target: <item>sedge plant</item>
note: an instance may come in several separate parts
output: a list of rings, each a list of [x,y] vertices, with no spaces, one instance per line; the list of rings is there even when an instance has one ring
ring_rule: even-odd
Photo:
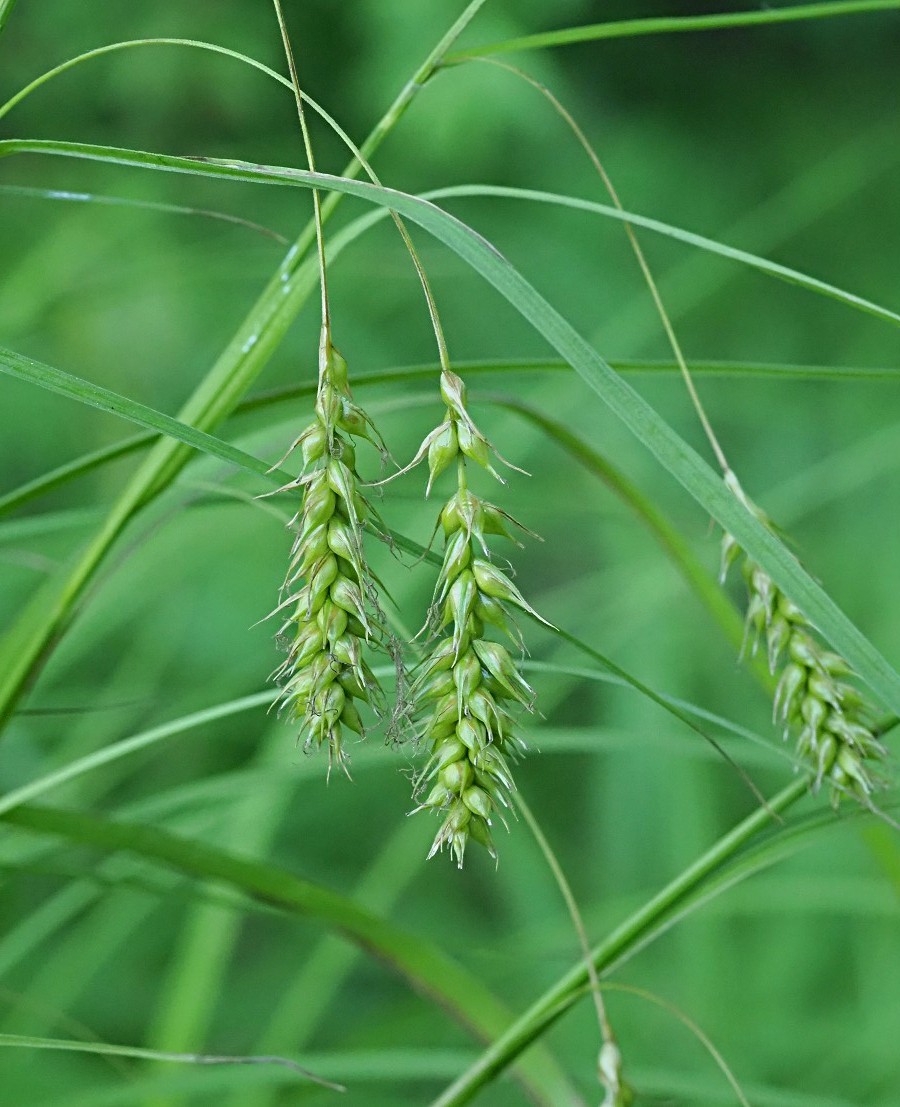
[[[792,242],[743,240],[745,250],[624,209],[582,130],[549,90],[580,41],[583,63],[615,37],[647,66],[608,58],[609,80],[651,83],[681,62],[664,52],[687,31],[745,35],[743,58],[760,24],[785,105],[798,88],[777,44],[788,34],[847,29],[841,52],[855,57],[868,27],[886,26],[899,4],[797,4],[774,11],[619,21],[494,40],[507,17],[495,0],[475,0],[439,29],[431,8],[406,13],[382,42],[384,13],[366,1],[353,12],[366,110],[355,111],[347,80],[348,130],[366,126],[367,111],[413,34],[433,36],[425,62],[403,75],[398,93],[360,147],[323,116],[352,158],[340,176],[319,171],[305,117],[313,107],[300,83],[280,5],[275,4],[288,78],[232,47],[204,41],[203,11],[190,14],[192,39],[123,39],[58,63],[29,54],[26,31],[53,54],[30,6],[0,2],[5,269],[0,366],[8,377],[10,489],[0,499],[7,630],[0,648],[0,861],[15,893],[1,907],[3,1088],[22,1107],[56,1101],[183,1103],[222,1096],[229,1107],[268,1107],[296,1093],[327,1099],[343,1086],[366,1105],[892,1102],[892,1041],[897,1036],[877,947],[892,949],[888,883],[896,869],[888,748],[900,677],[873,641],[890,650],[894,601],[879,578],[843,578],[828,564],[820,586],[740,485],[764,489],[790,411],[795,466],[825,417],[798,392],[753,424],[754,387],[791,389],[796,378],[839,393],[848,437],[873,425],[869,469],[835,437],[834,466],[861,492],[849,526],[819,530],[822,549],[841,549],[844,531],[887,538],[893,488],[874,411],[842,402],[879,387],[879,417],[887,419],[892,368],[858,371],[870,347],[853,330],[900,323],[892,307],[763,256]],[[824,334],[842,311],[851,365],[783,366],[777,348],[781,325],[809,361],[825,359],[770,299],[774,326],[750,335],[739,296],[691,331],[691,344],[739,340],[745,351],[709,360],[729,390],[728,425],[699,395],[635,233],[666,240],[799,287]],[[238,81],[210,82],[199,97],[176,67],[157,88],[134,86],[143,110],[180,98],[166,119],[166,140],[132,142],[100,117],[81,125],[111,92],[100,80],[68,120],[62,81],[117,72],[116,102],[128,100],[132,72],[157,82],[168,57],[224,67],[292,95],[307,168],[275,164],[284,122]],[[673,348],[665,363],[617,359],[618,373],[575,324],[590,289],[589,324],[626,293],[628,276],[564,219],[625,224]],[[537,85],[590,153],[613,203],[517,187],[563,174],[566,155],[526,107],[514,125],[467,59],[549,48]],[[754,722],[758,689],[746,692],[715,635],[740,636],[737,610],[705,566],[709,517],[724,533],[724,563],[741,562],[747,588],[745,653],[761,677],[798,776],[785,785],[780,743]],[[436,364],[418,343],[422,317],[385,254],[368,251],[392,216],[412,259],[437,344]],[[300,12],[305,78],[346,77],[347,45]],[[819,181],[808,211],[781,213],[784,228],[877,183],[864,156]],[[699,184],[703,158],[642,142],[642,178],[671,213],[684,198],[668,185],[666,155]],[[663,376],[680,370],[709,437],[718,472],[684,442]],[[694,587],[681,596],[658,550],[636,554],[631,514],[613,514],[595,477],[604,476]],[[790,122],[755,104],[760,172],[772,186]],[[249,630],[284,574],[276,621],[285,652],[276,692],[264,685],[273,644]],[[750,201],[722,156],[706,182],[712,207]],[[396,456],[426,464],[428,505],[383,471]],[[150,350],[146,329],[156,262],[165,276],[166,325]],[[752,801],[718,777],[718,749],[759,781]],[[254,142],[209,141],[211,120],[254,118]],[[195,354],[228,337],[212,329],[210,303],[237,326],[205,377]],[[142,431],[88,450],[94,420],[127,419]],[[535,476],[488,493],[503,472],[494,443]],[[387,188],[370,165],[379,144],[395,131]],[[354,763],[354,787],[323,787],[324,769]],[[820,1059],[841,1042],[855,1062],[825,1074]],[[850,986],[806,996],[839,962]],[[241,273],[243,295],[268,265],[251,311],[224,275]],[[672,1033],[687,1026],[707,1051],[696,1063]],[[495,288],[519,318],[507,330],[503,306],[494,313],[481,292]],[[112,196],[128,166],[147,194]],[[520,517],[547,540],[516,551]],[[457,348],[480,361],[451,363],[437,301]],[[714,35],[694,39],[715,85]],[[311,192],[313,218],[294,227],[300,191]],[[478,380],[501,381],[514,397],[478,394]],[[47,9],[55,32],[73,24],[56,0]],[[829,517],[841,512],[838,481],[823,491]],[[518,142],[540,141],[540,158],[519,161]],[[414,104],[420,129],[405,148],[403,127]],[[234,15],[250,43],[260,13]],[[666,481],[678,480],[697,506],[676,502]],[[462,874],[422,864],[447,852]],[[140,281],[141,312],[129,310],[129,280]],[[498,216],[491,205],[515,204],[528,218]],[[311,758],[296,757],[285,734],[296,732]],[[628,124],[638,128],[640,97],[628,97]],[[412,764],[413,800],[395,769]],[[592,1000],[596,1020],[567,1017]],[[7,216],[20,210],[50,214],[44,222]],[[32,417],[16,396],[42,397]]]

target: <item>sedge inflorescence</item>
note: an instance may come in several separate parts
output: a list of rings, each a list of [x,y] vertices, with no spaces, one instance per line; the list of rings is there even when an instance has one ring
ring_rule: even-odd
[[[512,537],[515,519],[468,488],[466,466],[471,461],[501,480],[492,464],[492,448],[468,413],[464,382],[446,368],[441,375],[441,395],[446,405],[445,420],[428,435],[406,471],[428,457],[428,493],[436,479],[455,462],[458,487],[440,512],[444,554],[426,626],[428,645],[396,715],[416,712],[416,738],[427,747],[428,760],[413,784],[419,810],[433,809],[443,820],[428,857],[447,846],[461,867],[469,839],[480,843],[496,858],[491,827],[510,807],[514,784],[511,765],[526,749],[514,726],[517,709],[533,710],[534,693],[501,635],[520,653],[525,649],[512,615],[514,608],[540,619],[507,574],[493,560],[488,537]],[[385,646],[387,638],[374,580],[365,562],[362,543],[363,523],[375,515],[362,493],[352,437],[366,438],[384,452],[383,443],[365,413],[352,402],[345,362],[323,332],[315,418],[287,452],[301,451],[302,472],[280,491],[302,491],[302,504],[290,524],[296,532],[278,613],[289,612],[278,634],[287,641],[287,657],[274,676],[282,683],[279,701],[301,725],[307,751],[327,745],[330,763],[346,768],[344,728],[364,735],[358,700],[380,709],[384,695],[362,652],[366,646]]]
[[[845,680],[853,674],[845,659],[823,647],[811,623],[756,562],[744,555],[742,569],[748,592],[745,638],[754,654],[764,638],[770,672],[780,674],[774,698],[774,715],[783,724],[785,740],[792,731],[796,732],[796,756],[814,772],[813,787],[817,791],[826,780],[830,786],[832,801],[836,806],[843,794],[851,793],[866,805],[879,782],[871,767],[887,755],[873,730],[873,713],[856,687]],[[725,534],[722,547],[722,581],[732,563],[744,553],[732,535]],[[772,526],[764,513],[748,500],[730,473],[732,490],[765,526]]]
[[[510,807],[514,784],[511,765],[526,749],[515,729],[515,708],[533,709],[534,693],[507,647],[489,636],[489,629],[504,636],[521,651],[521,640],[512,617],[512,608],[536,615],[508,576],[493,562],[487,536],[510,536],[510,516],[468,488],[466,466],[470,460],[497,476],[491,462],[491,447],[467,412],[465,385],[457,375],[445,369],[441,378],[441,394],[446,406],[444,421],[426,437],[413,464],[427,455],[429,470],[428,490],[443,471],[455,463],[458,487],[441,511],[439,525],[444,537],[444,552],[428,623],[429,645],[410,689],[418,709],[426,714],[417,734],[430,756],[415,783],[418,808],[434,810],[442,820],[428,857],[447,847],[461,867],[469,839],[481,844],[496,858],[491,829],[494,819]]]
[[[299,449],[303,464],[299,476],[279,491],[302,491],[301,506],[289,524],[295,532],[288,570],[276,613],[289,612],[277,635],[287,643],[287,657],[273,675],[282,686],[278,701],[301,726],[307,750],[328,746],[329,770],[334,763],[346,771],[345,728],[363,736],[364,726],[356,701],[370,703],[377,709],[383,698],[379,684],[363,655],[364,646],[383,641],[383,626],[373,582],[363,552],[363,523],[372,511],[361,491],[352,437],[367,438],[381,448],[381,441],[368,417],[352,400],[345,361],[333,345],[324,327],[319,355],[319,376],[314,420],[293,443],[286,457]]]

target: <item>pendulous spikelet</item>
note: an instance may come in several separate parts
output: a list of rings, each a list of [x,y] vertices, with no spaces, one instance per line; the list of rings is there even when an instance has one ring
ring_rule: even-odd
[[[416,782],[417,810],[432,809],[443,819],[428,857],[447,846],[461,868],[468,840],[474,839],[497,858],[491,833],[492,820],[510,806],[514,784],[510,764],[526,749],[523,742],[515,733],[513,708],[533,709],[534,694],[507,648],[487,635],[490,628],[507,636],[521,650],[521,641],[511,617],[511,607],[536,615],[507,575],[492,562],[487,536],[507,536],[511,517],[467,488],[466,461],[473,461],[492,473],[489,444],[467,413],[464,383],[446,369],[441,376],[441,393],[447,408],[444,422],[425,439],[415,461],[428,455],[429,491],[435,479],[456,461],[457,489],[441,511],[440,522],[444,537],[444,557],[435,590],[429,626],[431,637],[427,656],[423,659],[410,690],[417,706],[430,712],[419,730],[419,739],[427,744],[430,756]]]
[[[774,699],[774,716],[782,722],[786,739],[792,730],[797,733],[796,756],[814,772],[813,789],[817,791],[825,780],[830,784],[832,803],[837,806],[842,794],[851,793],[866,805],[879,781],[870,768],[887,754],[873,732],[873,713],[857,689],[843,679],[853,675],[845,659],[823,647],[808,619],[784,594],[761,567],[744,554],[743,573],[748,592],[746,635],[754,655],[761,639],[765,640],[769,669],[774,674],[780,672]],[[723,539],[721,581],[725,579],[729,566],[744,553],[732,535],[726,534]],[[739,499],[766,526],[772,528],[769,519],[745,495],[731,473],[726,480]]]
[[[363,646],[381,640],[382,628],[374,584],[366,564],[362,541],[363,523],[371,509],[361,493],[352,437],[365,437],[382,449],[381,440],[367,416],[352,400],[345,364],[324,327],[319,356],[319,378],[314,420],[293,443],[286,457],[299,448],[303,463],[299,476],[279,491],[302,491],[301,507],[289,524],[295,532],[289,565],[276,613],[290,612],[277,635],[287,643],[287,658],[272,676],[282,685],[278,701],[301,726],[306,751],[328,745],[329,771],[335,763],[346,771],[344,728],[363,736],[363,723],[355,701],[368,702],[377,709],[383,697],[374,674],[363,657]]]

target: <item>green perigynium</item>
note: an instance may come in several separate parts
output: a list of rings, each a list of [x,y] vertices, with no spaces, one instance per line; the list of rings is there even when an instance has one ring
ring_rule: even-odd
[[[381,448],[381,441],[367,416],[352,400],[345,361],[331,343],[328,329],[324,327],[319,354],[319,378],[314,420],[294,442],[286,457],[299,448],[303,464],[299,476],[280,491],[302,491],[301,507],[289,524],[295,532],[289,566],[276,612],[290,611],[277,636],[287,642],[287,658],[272,676],[282,685],[278,701],[301,726],[306,750],[328,746],[329,771],[334,763],[346,770],[344,728],[363,736],[363,723],[355,700],[378,705],[382,695],[376,679],[362,655],[364,644],[380,641],[382,629],[374,585],[365,560],[362,542],[363,521],[371,511],[360,490],[352,436],[367,438]]]
[[[812,625],[758,564],[745,555],[742,568],[748,591],[746,638],[755,654],[761,639],[765,641],[770,672],[780,672],[774,699],[774,714],[784,725],[784,738],[796,731],[796,756],[814,771],[814,791],[826,780],[831,787],[832,801],[836,806],[842,794],[849,792],[866,804],[879,781],[871,766],[887,755],[873,731],[873,713],[857,689],[843,678],[853,675],[844,658],[823,648]],[[732,535],[723,537],[721,580],[743,552]],[[770,527],[769,519],[747,498],[730,472],[726,479],[733,492],[761,522]]]
[[[467,488],[466,463],[469,459],[496,475],[490,463],[490,446],[467,412],[464,382],[452,372],[442,372],[441,393],[447,407],[444,422],[424,440],[415,460],[428,456],[429,491],[435,479],[455,462],[458,488],[441,511],[440,522],[444,537],[444,553],[429,620],[430,644],[410,690],[417,706],[428,713],[418,732],[430,755],[416,782],[417,810],[432,809],[443,819],[428,857],[447,846],[461,868],[468,840],[479,842],[496,858],[491,829],[494,819],[510,806],[514,786],[511,765],[526,747],[514,731],[514,708],[533,709],[534,694],[506,646],[488,637],[489,629],[502,634],[521,650],[521,640],[510,613],[513,608],[535,614],[507,575],[492,562],[487,536],[508,536],[511,517]]]

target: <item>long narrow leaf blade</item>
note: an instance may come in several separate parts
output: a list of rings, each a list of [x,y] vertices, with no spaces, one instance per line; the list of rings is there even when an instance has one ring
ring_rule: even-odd
[[[361,198],[407,217],[447,245],[487,281],[546,339],[657,459],[660,463],[774,580],[784,593],[800,608],[889,709],[900,714],[900,675],[815,582],[779,540],[739,503],[714,471],[533,287],[496,248],[473,229],[429,201],[397,191],[349,179],[282,168],[220,163],[73,143],[10,140],[0,143],[0,156],[18,152],[42,152],[190,174],[331,190]],[[900,315],[826,285],[837,298],[900,324]],[[618,218],[634,223],[636,216],[619,214]]]
[[[490,1041],[509,1024],[510,1014],[476,977],[429,942],[373,914],[338,893],[266,863],[235,855],[148,825],[123,823],[79,812],[22,805],[0,816],[3,821],[42,834],[48,834],[107,851],[127,851],[152,862],[163,864],[193,877],[222,883],[264,903],[319,922],[353,942],[405,979],[417,991],[433,1000],[476,1037]],[[523,1080],[540,1103],[571,1104],[574,1100],[567,1078],[544,1055],[524,1060],[522,1067]]]
[[[694,16],[656,17],[607,22],[523,36],[456,52],[447,59],[447,65],[470,58],[556,47],[583,42],[649,35],[723,30],[776,24],[849,15],[891,11],[900,8],[900,0],[833,0],[826,2],[777,8],[763,7],[759,10]]]
[[[155,409],[73,375],[47,365],[5,348],[0,348],[0,372],[94,407],[123,417],[136,424],[169,436],[198,450],[253,473],[265,475],[270,471],[267,464],[222,440],[179,421]]]

